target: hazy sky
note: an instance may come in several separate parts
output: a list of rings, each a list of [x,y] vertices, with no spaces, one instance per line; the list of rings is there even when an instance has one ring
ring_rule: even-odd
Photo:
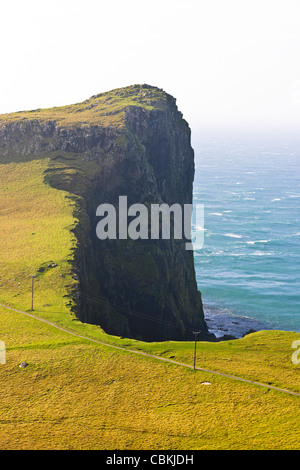
[[[137,83],[146,83],[160,87],[177,98],[178,106],[193,128],[204,123],[224,122],[285,123],[300,126],[300,0],[152,0],[148,2],[141,0],[0,0],[1,73],[0,78],[0,113],[62,105],[82,101],[94,94]]]

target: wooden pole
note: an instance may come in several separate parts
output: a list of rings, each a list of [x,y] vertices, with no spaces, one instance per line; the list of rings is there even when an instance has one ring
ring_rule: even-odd
[[[196,355],[197,339],[197,335],[201,333],[201,331],[197,331],[192,333],[195,335],[195,341],[194,356],[194,371],[196,368]]]
[[[31,304],[31,311],[33,311],[33,302],[34,286],[34,278],[36,278],[36,275],[33,275],[32,278],[32,289]]]

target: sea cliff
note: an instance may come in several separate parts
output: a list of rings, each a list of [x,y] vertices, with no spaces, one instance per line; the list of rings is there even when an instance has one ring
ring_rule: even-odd
[[[97,218],[96,211],[99,204],[108,203],[117,207],[120,196],[126,196],[129,204],[141,203],[148,207],[152,204],[192,204],[194,169],[194,154],[191,144],[191,130],[176,105],[176,100],[161,89],[147,85],[134,85],[98,95],[78,104],[44,110],[38,110],[2,115],[0,121],[0,162],[5,163],[47,159],[48,166],[44,174],[45,183],[57,189],[67,191],[70,199],[75,206],[74,215],[75,220],[74,231],[77,241],[71,273],[77,282],[69,293],[73,311],[82,322],[98,324],[108,333],[120,336],[139,338],[147,341],[181,339],[193,339],[193,330],[201,330],[204,337],[207,333],[200,291],[197,287],[194,267],[193,252],[185,250],[185,240],[163,239],[133,240],[129,239],[101,240],[96,235]]]

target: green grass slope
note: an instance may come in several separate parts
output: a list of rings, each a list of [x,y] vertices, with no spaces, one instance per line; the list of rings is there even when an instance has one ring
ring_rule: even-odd
[[[7,363],[0,366],[1,399],[0,404],[0,449],[158,449],[299,449],[299,397],[241,382],[209,373],[190,369],[97,344],[70,335],[22,314],[0,309],[0,330],[7,347]],[[243,339],[219,344],[198,343],[198,364],[240,373],[266,381],[270,378],[273,384],[285,385],[300,391],[299,374],[290,360],[290,343],[295,334],[260,332]],[[175,357],[193,364],[193,343],[175,343],[147,344],[105,337],[99,328],[90,326],[89,335],[132,348],[146,349],[159,355]],[[18,367],[23,360],[29,364],[25,369]],[[80,323],[73,330],[81,331]],[[83,324],[82,333],[88,334]],[[278,369],[274,373],[274,363]]]
[[[71,276],[71,265],[73,258],[73,251],[77,242],[72,232],[75,224],[74,215],[74,202],[67,197],[68,193],[54,189],[44,183],[44,172],[48,165],[48,159],[23,163],[0,164],[0,228],[1,235],[0,254],[0,301],[9,305],[21,307],[26,310],[31,308],[31,279],[33,275],[37,276],[34,282],[34,305],[40,309],[62,313],[67,312],[65,297],[69,288],[73,288],[76,282]]]

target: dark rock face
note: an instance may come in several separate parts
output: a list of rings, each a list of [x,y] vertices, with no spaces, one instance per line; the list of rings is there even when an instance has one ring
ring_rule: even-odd
[[[150,239],[100,240],[95,233],[99,217],[95,216],[99,204],[108,203],[118,208],[119,196],[127,196],[128,206],[135,203],[150,204],[191,204],[194,173],[194,155],[190,140],[190,128],[177,108],[175,99],[166,94],[166,102],[164,107],[148,109],[138,106],[129,106],[125,109],[124,126],[120,128],[91,125],[79,127],[64,127],[51,121],[45,122],[31,121],[9,124],[0,130],[2,152],[8,160],[12,153],[21,155],[27,159],[39,158],[44,155],[50,158],[49,169],[45,175],[46,181],[54,187],[66,190],[78,197],[78,215],[79,223],[75,230],[79,243],[75,258],[74,271],[79,280],[78,288],[74,295],[76,302],[76,314],[81,321],[99,324],[108,333],[122,336],[139,338],[147,341],[193,339],[192,330],[202,330],[203,334],[207,333],[200,293],[197,288],[194,269],[193,252],[185,250],[185,240],[154,240]],[[71,176],[65,177],[67,168],[77,169]]]
[[[203,314],[201,298],[196,286],[192,251],[186,251],[184,241],[180,240],[114,240],[100,241],[96,236],[96,207],[103,202],[110,203],[118,206],[119,195],[127,196],[128,204],[141,203],[145,204],[164,203],[171,205],[175,203],[183,204],[192,202],[192,185],[194,173],[194,157],[190,142],[190,133],[187,125],[183,121],[177,122],[178,116],[172,117],[172,112],[148,111],[137,109],[127,111],[126,147],[121,154],[118,149],[111,166],[107,165],[105,174],[99,176],[89,197],[87,208],[91,225],[91,243],[85,255],[82,251],[79,274],[86,266],[87,276],[93,259],[95,277],[85,286],[85,292],[88,297],[94,297],[97,291],[100,299],[107,299],[109,303],[93,303],[81,295],[81,318],[85,321],[94,323],[99,321],[99,312],[102,311],[100,323],[105,330],[118,335],[140,337],[145,340],[175,339],[192,338],[192,329],[204,329]]]

